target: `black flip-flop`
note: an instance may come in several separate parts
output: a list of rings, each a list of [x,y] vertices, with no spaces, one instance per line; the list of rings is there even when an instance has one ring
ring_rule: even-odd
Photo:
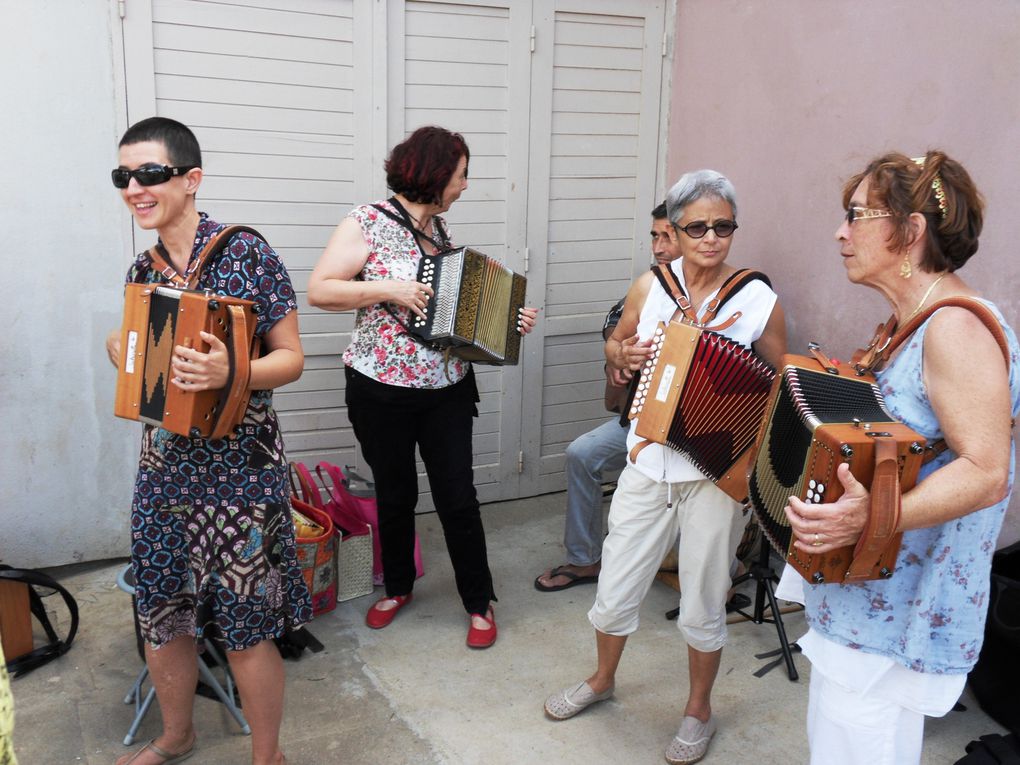
[[[598,576],[581,576],[569,570],[565,570],[565,566],[559,566],[552,569],[549,574],[550,578],[560,576],[567,577],[568,582],[561,585],[547,586],[540,582],[541,576],[537,577],[534,582],[535,589],[541,592],[554,592],[564,590],[578,585],[594,583],[598,581]]]

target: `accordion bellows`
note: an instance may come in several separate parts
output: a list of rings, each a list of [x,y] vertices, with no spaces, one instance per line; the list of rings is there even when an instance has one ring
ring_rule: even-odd
[[[253,302],[206,292],[149,284],[126,284],[115,406],[117,416],[153,424],[175,433],[193,437],[224,438],[243,418],[250,395],[248,380],[256,325]],[[171,383],[173,350],[176,344],[208,352],[208,346],[200,337],[200,330],[216,335],[227,346],[231,373],[223,390],[185,391]]]
[[[667,445],[681,452],[726,493],[739,502],[747,499],[747,470],[750,454],[771,389],[774,371],[750,349],[722,335],[679,322],[660,322],[653,335],[653,354],[642,369],[629,417],[637,420],[635,434],[649,441]]]
[[[427,318],[415,317],[410,328],[412,334],[440,348],[449,348],[452,355],[470,361],[499,365],[513,365],[518,363],[521,342],[518,314],[524,304],[527,280],[498,261],[472,248],[463,247],[446,253],[421,257],[417,280],[433,288],[434,293],[423,310]]]
[[[890,414],[873,376],[859,376],[847,365],[834,365],[826,371],[812,357],[784,355],[757,441],[757,451],[749,481],[750,500],[759,522],[771,544],[808,581],[815,584],[885,578],[893,575],[902,533],[895,533],[895,522],[876,519],[874,480],[881,441],[895,443],[889,454],[894,457],[899,477],[895,487],[896,519],[900,492],[913,488],[922,462],[925,439]],[[793,546],[794,536],[784,510],[791,495],[809,503],[834,503],[844,491],[835,471],[841,462],[847,462],[854,477],[873,492],[872,515],[875,521],[894,525],[889,529],[874,529],[884,540],[865,573],[848,576],[862,545],[849,545],[823,555],[806,554]]]

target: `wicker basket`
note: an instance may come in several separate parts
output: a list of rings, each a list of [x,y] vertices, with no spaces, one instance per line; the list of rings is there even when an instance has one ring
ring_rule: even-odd
[[[372,574],[373,552],[372,533],[370,527],[365,525],[362,533],[347,533],[340,535],[338,530],[339,545],[338,558],[338,577],[337,600],[341,602],[362,596],[373,592],[373,578]]]

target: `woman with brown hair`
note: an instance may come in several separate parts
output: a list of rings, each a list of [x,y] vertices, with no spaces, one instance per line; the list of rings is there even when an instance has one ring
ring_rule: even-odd
[[[442,216],[466,189],[470,152],[462,136],[437,126],[421,127],[393,149],[385,167],[392,197],[375,205],[356,206],[338,226],[308,281],[309,303],[329,311],[358,310],[350,344],[344,353],[348,415],[376,484],[386,596],[372,606],[365,617],[369,628],[386,628],[411,599],[414,580],[414,511],[418,497],[415,447],[423,460],[451,559],[461,600],[470,618],[467,646],[486,649],[496,641],[497,632],[491,603],[495,598],[472,470],[472,420],[477,414],[478,395],[471,363],[444,354],[417,340],[405,330],[415,316],[421,316],[432,288],[416,280],[420,257],[450,247],[451,238]],[[537,312],[528,307],[521,311],[521,334],[531,331]]]
[[[904,531],[894,574],[888,579],[851,584],[804,585],[809,632],[798,642],[812,663],[807,727],[812,763],[909,765],[920,761],[924,715],[941,716],[952,708],[980,651],[988,599],[990,563],[1013,484],[1014,462],[1011,421],[1020,408],[1017,340],[997,309],[956,273],[978,249],[984,204],[964,167],[937,150],[915,160],[894,152],[877,158],[844,185],[843,202],[847,215],[835,233],[849,281],[878,290],[889,303],[900,327],[938,301],[955,297],[977,298],[989,310],[1007,339],[1008,360],[988,327],[968,308],[949,306],[938,309],[877,368],[877,379],[891,413],[926,438],[937,456],[922,467],[916,486],[902,495],[902,515],[897,531]],[[802,551],[821,554],[857,542],[869,513],[869,493],[842,464],[837,474],[846,492],[833,504],[806,504],[792,497],[786,511]]]

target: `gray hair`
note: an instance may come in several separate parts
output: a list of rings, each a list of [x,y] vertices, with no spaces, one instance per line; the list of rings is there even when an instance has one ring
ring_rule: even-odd
[[[734,187],[730,180],[717,171],[706,169],[685,173],[672,187],[667,194],[666,203],[669,220],[675,225],[680,221],[686,206],[704,197],[723,200],[731,205],[735,220],[737,213],[737,206]]]

